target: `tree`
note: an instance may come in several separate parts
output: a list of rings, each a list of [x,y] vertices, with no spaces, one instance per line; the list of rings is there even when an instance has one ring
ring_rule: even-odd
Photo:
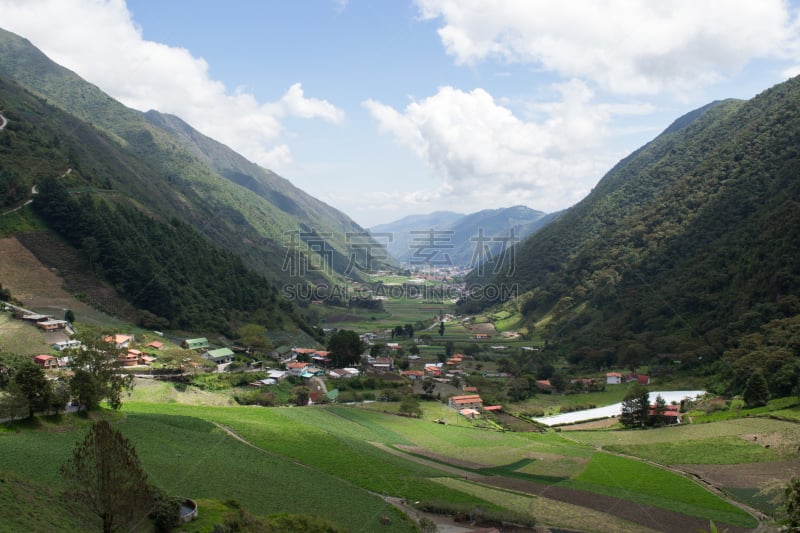
[[[22,419],[29,415],[28,401],[14,382],[11,382],[0,395],[0,418],[13,420]]]
[[[409,338],[409,339],[413,339],[414,335],[414,328],[412,324],[406,324],[403,328],[403,334]]]
[[[331,359],[335,367],[339,368],[353,366],[359,361],[364,349],[363,343],[356,332],[349,330],[340,330],[334,333],[329,340],[327,348],[330,353]]]
[[[451,341],[447,341],[445,344],[445,353],[447,357],[451,357],[454,354],[455,350],[455,344]]]
[[[745,384],[743,394],[743,398],[746,408],[765,406],[770,398],[770,391],[765,377],[760,368],[755,368]]]
[[[444,321],[440,321],[438,332],[440,336],[443,336],[445,331],[445,326]]]
[[[64,316],[64,320],[71,323],[75,322],[76,317],[74,313],[71,309],[67,309]]]
[[[146,516],[155,508],[156,492],[150,484],[133,445],[106,421],[98,421],[92,427],[82,442],[76,445],[72,456],[60,469],[61,474],[71,487],[68,491],[69,498],[84,504],[101,520],[103,533],[127,529]]]
[[[35,412],[50,411],[53,395],[53,391],[50,383],[46,376],[42,367],[30,361],[27,361],[16,368],[13,380],[20,394],[27,400],[28,410],[28,418],[32,418]]]
[[[649,425],[653,426],[658,427],[664,426],[666,422],[666,418],[665,414],[667,410],[667,405],[665,400],[661,395],[657,395],[652,416],[650,416],[649,421]]]
[[[294,402],[296,406],[307,406],[309,402],[310,394],[310,390],[308,387],[300,385],[302,386],[297,386],[292,389],[294,396]]]
[[[436,383],[430,378],[425,378],[422,383],[421,386],[426,396],[431,397],[436,387]]]
[[[558,392],[563,392],[566,388],[568,381],[566,377],[562,372],[556,372],[550,376],[549,380],[553,388]]]
[[[271,350],[272,346],[270,341],[266,334],[267,331],[265,327],[261,325],[252,323],[243,325],[238,329],[238,333],[240,342],[249,349],[262,353]]]
[[[633,428],[644,427],[648,420],[649,410],[649,393],[647,388],[637,383],[628,391],[623,400],[620,418],[620,422],[627,428]]]
[[[791,528],[790,531],[797,531],[800,526],[800,477],[792,477],[784,491],[784,504],[786,509],[787,515],[785,523]]]
[[[415,396],[411,394],[405,394],[400,403],[399,410],[401,413],[417,417],[421,416],[422,412],[419,404],[419,400]]]
[[[89,410],[96,409],[104,399],[112,409],[119,409],[123,403],[121,397],[123,389],[131,389],[133,385],[133,376],[120,374],[121,363],[118,357],[121,351],[111,342],[104,341],[101,337],[85,335],[79,337],[84,348],[69,350],[74,370],[74,374],[70,381],[70,391],[79,404]]]

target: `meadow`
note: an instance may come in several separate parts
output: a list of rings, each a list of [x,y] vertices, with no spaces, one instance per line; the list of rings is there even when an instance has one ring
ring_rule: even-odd
[[[770,460],[776,452],[743,441],[742,434],[787,432],[788,422],[756,418],[642,431],[516,433],[478,429],[467,421],[452,417],[447,425],[431,423],[432,418],[446,415],[449,409],[437,402],[422,402],[423,418],[415,419],[381,412],[374,406],[336,406],[309,408],[263,408],[226,405],[230,395],[219,392],[170,391],[170,384],[148,383],[134,390],[119,413],[103,412],[133,442],[154,482],[169,492],[210,501],[236,500],[251,513],[264,516],[281,512],[312,513],[355,531],[376,530],[383,516],[391,517],[391,526],[379,526],[382,531],[412,531],[414,525],[378,495],[425,502],[444,502],[457,508],[479,508],[494,512],[525,513],[542,523],[581,530],[573,503],[536,493],[509,493],[480,481],[503,479],[580,494],[590,493],[738,527],[755,527],[756,519],[682,475],[638,460],[599,451],[599,447],[648,459],[662,446],[662,463],[694,456],[698,462],[710,463],[713,450],[732,461]],[[8,427],[0,433],[0,472],[60,489],[59,469],[90,422],[86,417],[69,415],[38,419],[35,424]],[[644,530],[643,523],[633,523],[613,511],[597,521],[596,531]]]

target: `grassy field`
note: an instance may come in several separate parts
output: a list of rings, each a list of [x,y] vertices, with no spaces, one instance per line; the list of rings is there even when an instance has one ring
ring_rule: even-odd
[[[354,531],[411,531],[411,524],[378,497],[342,479],[332,476],[321,470],[298,464],[286,457],[247,445],[235,439],[209,421],[190,415],[164,413],[155,408],[148,412],[127,412],[124,417],[118,416],[115,424],[135,445],[145,468],[154,482],[172,494],[189,495],[194,498],[237,500],[253,514],[266,515],[284,512],[317,514]],[[66,459],[90,422],[69,415],[63,425],[48,424],[0,434],[0,445],[4,451],[0,456],[0,471],[29,480],[36,480],[57,490],[63,485],[57,469]],[[380,516],[392,516],[391,526],[380,524]]]
[[[441,404],[423,402],[426,419],[407,418],[358,407],[334,406],[323,408],[254,408],[226,405],[224,393],[170,392],[168,384],[151,383],[137,387],[119,413],[107,413],[118,428],[134,442],[144,465],[155,482],[169,492],[207,500],[237,500],[252,514],[265,516],[279,512],[302,513],[308,511],[355,531],[409,531],[412,527],[375,493],[420,501],[444,501],[454,505],[517,512],[524,508],[539,520],[566,528],[579,526],[573,513],[559,515],[570,507],[528,496],[504,497],[502,491],[461,481],[463,472],[477,476],[500,476],[616,497],[722,523],[752,527],[754,519],[681,475],[632,459],[601,453],[592,446],[629,447],[643,455],[665,441],[675,443],[669,458],[696,453],[700,461],[702,445],[686,441],[724,438],[731,448],[722,448],[730,459],[752,460],[734,441],[743,432],[776,433],[789,423],[772,420],[748,420],[748,427],[727,422],[636,432],[571,432],[568,438],[559,433],[519,433],[479,430],[466,423],[434,424],[426,417],[446,414]],[[46,485],[57,491],[62,484],[57,471],[91,421],[78,416],[66,416],[0,431],[0,472]],[[632,530],[628,525],[611,516],[601,530]],[[380,516],[392,516],[392,527],[380,526]],[[247,443],[232,437],[225,429],[234,432]]]
[[[595,453],[585,470],[568,484],[572,487],[624,498],[624,499],[680,512],[689,515],[746,527],[754,527],[758,524],[755,519],[738,508],[709,492],[693,481],[658,467],[621,457],[603,453]]]

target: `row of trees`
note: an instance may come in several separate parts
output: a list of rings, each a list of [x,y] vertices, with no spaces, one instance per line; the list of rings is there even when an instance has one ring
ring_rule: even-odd
[[[65,351],[65,355],[71,359],[72,376],[66,381],[50,381],[43,369],[28,357],[5,353],[0,361],[0,388],[5,393],[0,396],[0,417],[13,419],[30,418],[36,413],[57,413],[62,411],[70,401],[87,410],[97,409],[104,400],[113,410],[122,407],[122,391],[133,388],[133,376],[120,373],[119,350],[111,343],[104,341],[101,336],[82,335],[77,338],[83,343],[84,348]]]

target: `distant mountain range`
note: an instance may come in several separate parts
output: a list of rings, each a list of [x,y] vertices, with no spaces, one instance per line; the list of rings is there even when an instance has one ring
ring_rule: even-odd
[[[514,206],[509,208],[489,209],[469,214],[441,211],[423,215],[411,215],[390,223],[375,226],[369,229],[374,234],[389,234],[392,238],[387,250],[401,263],[410,267],[433,265],[470,268],[486,261],[493,262],[512,246],[539,230],[558,217],[559,213],[548,214],[523,206]]]

